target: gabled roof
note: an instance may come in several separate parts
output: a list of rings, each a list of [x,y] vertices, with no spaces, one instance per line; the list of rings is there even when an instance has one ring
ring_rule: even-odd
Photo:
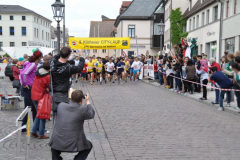
[[[23,7],[19,5],[0,5],[0,13],[31,13],[36,14],[52,22],[52,21],[45,17],[33,11]]]
[[[142,20],[146,19],[146,20],[151,18],[153,14],[159,6],[162,0],[133,0],[129,7],[118,16],[116,21],[115,22],[115,27],[117,27],[121,20]]]
[[[94,27],[95,29],[95,37],[98,37],[98,25],[99,27],[99,37],[109,37],[111,36],[111,32],[115,29],[114,24],[115,20],[112,20],[108,19],[110,20],[105,21],[107,20],[99,21],[91,21],[90,24],[90,28],[89,37],[94,37]]]
[[[127,10],[127,7],[133,2],[131,1],[123,1],[120,9],[120,15],[126,8]]]
[[[216,2],[216,0],[205,0],[205,1],[201,3],[201,0],[198,0],[189,12],[189,8],[187,9],[183,15],[185,17],[182,19],[185,19],[193,15],[207,7],[212,4]]]

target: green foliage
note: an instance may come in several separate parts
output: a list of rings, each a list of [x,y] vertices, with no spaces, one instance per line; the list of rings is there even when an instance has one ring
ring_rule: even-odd
[[[6,53],[2,56],[5,57],[11,57]]]
[[[181,41],[181,37],[187,37],[188,33],[187,32],[183,33],[183,28],[185,25],[187,21],[187,19],[184,19],[183,21],[183,16],[180,10],[180,8],[178,8],[176,9],[171,11],[170,17],[168,18],[170,18],[171,28],[171,43],[174,45],[178,45]]]

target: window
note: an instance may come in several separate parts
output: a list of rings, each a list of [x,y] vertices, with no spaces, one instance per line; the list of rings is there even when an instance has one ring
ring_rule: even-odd
[[[93,53],[97,53],[97,50],[95,49],[94,48]]]
[[[2,35],[2,26],[0,26],[0,35]]]
[[[195,28],[195,16],[193,19],[193,31]]]
[[[36,22],[36,17],[34,17],[34,22]]]
[[[10,20],[14,20],[14,17],[12,16],[10,16]]]
[[[38,22],[38,17],[37,19],[37,24]]]
[[[214,9],[214,13],[213,17],[214,15],[213,20],[216,21],[218,20],[218,6],[215,6]]]
[[[199,26],[199,15],[197,15],[196,26],[197,29]]]
[[[129,36],[130,38],[134,38],[135,36],[135,25],[130,25],[128,26]]]
[[[41,21],[41,26],[42,24],[42,19]]]
[[[192,20],[190,18],[189,23],[189,31],[191,31],[191,26]]]
[[[226,10],[226,19],[228,17],[229,7],[229,1],[227,1]]]
[[[234,0],[234,14],[236,14],[237,4],[237,0]]]
[[[234,54],[235,52],[235,38],[229,38],[231,39],[226,39],[225,42],[226,46],[225,44],[225,50],[229,53],[230,53]]]
[[[48,36],[47,38],[47,31],[46,33],[46,37],[45,37],[47,41]]]
[[[37,28],[37,39],[38,37],[39,32]]]
[[[0,42],[0,51],[4,51],[2,50],[3,42]]]
[[[10,42],[10,47],[14,47],[15,46],[15,42]]]
[[[205,12],[203,12],[202,15],[202,26],[204,26],[205,20]]]
[[[207,10],[206,17],[206,24],[210,23],[209,22],[209,10]]]
[[[27,27],[22,27],[22,36],[26,36],[27,33],[26,28]]]
[[[106,49],[104,49],[103,48],[102,53],[106,53]]]
[[[42,39],[44,39],[44,31],[42,29]]]
[[[14,35],[14,27],[10,27],[10,35]]]
[[[27,46],[27,42],[22,42],[22,46]]]
[[[26,20],[26,16],[22,16],[22,20],[25,21]]]
[[[34,37],[36,37],[36,28],[34,28]]]
[[[0,16],[0,20],[2,20],[1,14]]]

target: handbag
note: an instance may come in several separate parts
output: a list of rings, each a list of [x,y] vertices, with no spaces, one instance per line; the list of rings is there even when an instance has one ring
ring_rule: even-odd
[[[45,93],[42,98],[38,101],[37,112],[37,113],[36,117],[40,119],[50,119],[51,109],[51,96],[47,93]]]
[[[20,81],[21,80],[14,80],[12,84],[13,88],[19,88],[21,86]]]
[[[55,93],[52,97],[52,110],[53,112],[57,112],[58,105],[62,102],[67,103],[69,102],[68,95],[66,94],[67,95],[63,94],[65,95],[60,95]]]

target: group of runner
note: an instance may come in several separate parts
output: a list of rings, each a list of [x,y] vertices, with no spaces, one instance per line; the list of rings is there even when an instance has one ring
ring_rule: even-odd
[[[113,57],[109,58],[107,55],[103,60],[100,56],[96,58],[94,54],[92,57],[88,57],[85,59],[85,63],[83,71],[81,73],[80,72],[82,85],[84,85],[84,81],[87,79],[90,84],[92,85],[95,80],[95,79],[101,84],[102,84],[104,80],[106,84],[107,83],[107,81],[110,86],[112,82],[114,84],[117,79],[119,85],[122,80],[122,84],[126,83],[129,77],[130,81],[134,81],[134,84],[139,78],[140,73],[141,75],[141,70],[143,66],[142,62],[140,62],[138,57],[128,59],[128,57],[112,58]],[[75,57],[75,65],[78,65],[79,61],[79,57]],[[77,74],[73,76],[73,79],[76,75],[76,84],[78,81],[78,74]]]

